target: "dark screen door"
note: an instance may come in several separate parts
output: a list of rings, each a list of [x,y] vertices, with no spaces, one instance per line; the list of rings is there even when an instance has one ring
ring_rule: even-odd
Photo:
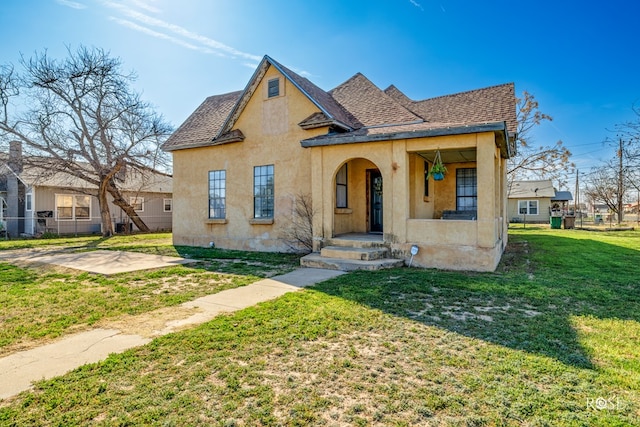
[[[383,232],[383,185],[381,172],[377,170],[369,170],[369,179],[370,187],[369,191],[370,207],[369,217],[370,219],[370,232]]]

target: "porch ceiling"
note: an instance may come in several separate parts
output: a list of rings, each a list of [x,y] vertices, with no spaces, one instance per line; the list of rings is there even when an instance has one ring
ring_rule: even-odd
[[[441,159],[443,163],[454,163],[475,162],[477,157],[477,151],[474,147],[474,149],[450,150],[440,150]],[[430,151],[422,151],[416,153],[432,164],[435,157],[436,152],[434,149]]]

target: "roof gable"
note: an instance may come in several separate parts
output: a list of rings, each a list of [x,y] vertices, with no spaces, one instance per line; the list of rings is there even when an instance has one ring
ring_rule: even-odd
[[[408,110],[395,100],[376,86],[361,73],[358,73],[348,80],[329,92],[330,95],[355,116],[357,120],[365,126],[375,126],[391,124],[411,123],[422,122],[423,120],[415,114]]]
[[[350,113],[346,110],[328,94],[307,79],[302,77],[265,55],[223,125],[214,139],[220,137],[226,133],[231,131],[249,101],[255,92],[270,66],[274,67],[317,107],[324,115],[333,124],[346,130],[350,130],[359,126],[359,124]]]

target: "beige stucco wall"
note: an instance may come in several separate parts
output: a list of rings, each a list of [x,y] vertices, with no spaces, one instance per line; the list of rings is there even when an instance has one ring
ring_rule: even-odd
[[[245,141],[215,146],[174,151],[174,244],[206,246],[212,241],[218,247],[251,250],[279,251],[290,250],[285,238],[296,194],[311,194],[314,206],[314,250],[320,250],[324,240],[347,232],[368,232],[367,169],[379,169],[383,179],[383,237],[395,257],[408,259],[411,245],[419,245],[420,251],[412,263],[416,266],[487,271],[495,269],[506,243],[505,160],[501,158],[493,132],[301,148],[300,141],[328,132],[326,128],[304,131],[297,124],[319,109],[281,75],[281,97],[266,99],[266,81],[278,76],[277,70],[271,66],[234,127],[245,134]],[[478,218],[468,221],[439,219],[443,210],[454,210],[456,206],[456,168],[476,167],[478,180]],[[253,167],[274,164],[275,211],[273,220],[253,221]],[[424,159],[419,153],[433,153],[437,150],[475,150],[476,161],[448,164],[448,175],[443,182],[429,181],[429,196],[424,196]],[[208,171],[220,169],[226,170],[226,219],[208,220]],[[348,165],[348,208],[336,209],[335,176],[345,161]]]
[[[296,194],[311,194],[311,151],[301,147],[300,141],[326,132],[326,128],[306,131],[297,125],[319,109],[271,66],[233,128],[240,129],[245,136],[244,141],[209,147],[180,150],[173,153],[174,163],[174,244],[204,246],[212,242],[219,247],[235,249],[281,251],[291,250],[285,239]],[[254,221],[253,184],[254,166],[274,164],[274,221]],[[208,171],[226,169],[226,221],[208,220]],[[266,95],[267,80],[280,76],[280,97],[268,99]]]
[[[382,172],[384,186],[383,205],[384,239],[392,248],[396,257],[408,257],[410,246],[416,243],[422,250],[414,259],[414,265],[429,267],[479,270],[486,271],[495,269],[506,243],[506,205],[504,201],[505,161],[501,158],[493,133],[474,134],[317,147],[312,148],[312,176],[314,200],[323,200],[321,214],[317,216],[314,231],[318,250],[323,240],[348,231],[359,232],[367,231],[366,214],[367,205],[364,167],[356,167],[356,160],[369,166],[374,165]],[[456,169],[476,167],[478,179],[478,219],[473,221],[439,219],[443,210],[456,210]],[[424,197],[424,160],[417,153],[438,150],[476,148],[477,162],[447,163],[448,173],[444,181],[429,180],[429,197]],[[335,209],[335,174],[346,160],[351,160],[349,198],[352,214]]]

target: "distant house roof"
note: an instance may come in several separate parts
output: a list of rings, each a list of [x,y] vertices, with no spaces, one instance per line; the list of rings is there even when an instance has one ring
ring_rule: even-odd
[[[556,191],[555,196],[551,198],[551,201],[569,201],[573,200],[572,193],[568,191]]]
[[[530,181],[514,181],[509,188],[508,197],[513,199],[532,198],[551,198],[555,196],[556,192],[552,184],[551,180],[532,180]]]
[[[23,170],[20,174],[16,174],[21,181],[26,185],[32,187],[52,187],[70,189],[86,190],[97,189],[97,186],[63,171],[56,170],[48,165],[44,159],[41,164],[37,164],[33,159],[29,159],[23,166]],[[128,168],[125,173],[120,175],[123,179],[119,180],[119,187],[121,191],[130,192],[139,192],[172,193],[172,177],[162,173],[157,172],[143,173],[132,168]],[[0,191],[5,191],[2,176],[9,173],[13,173],[10,167],[0,157]]]
[[[270,66],[274,67],[312,102],[320,110],[298,123],[304,130],[329,125],[331,134],[316,138],[305,146],[327,143],[357,142],[374,141],[391,134],[402,132],[406,137],[436,134],[460,133],[466,130],[506,132],[507,136],[503,156],[508,157],[514,150],[507,139],[516,132],[516,102],[514,85],[511,83],[418,101],[411,100],[393,85],[383,92],[360,72],[328,92],[269,57],[265,55],[244,90],[207,98],[170,137],[163,147],[167,151],[215,145],[242,140],[243,136],[234,135],[229,137],[238,118]]]

